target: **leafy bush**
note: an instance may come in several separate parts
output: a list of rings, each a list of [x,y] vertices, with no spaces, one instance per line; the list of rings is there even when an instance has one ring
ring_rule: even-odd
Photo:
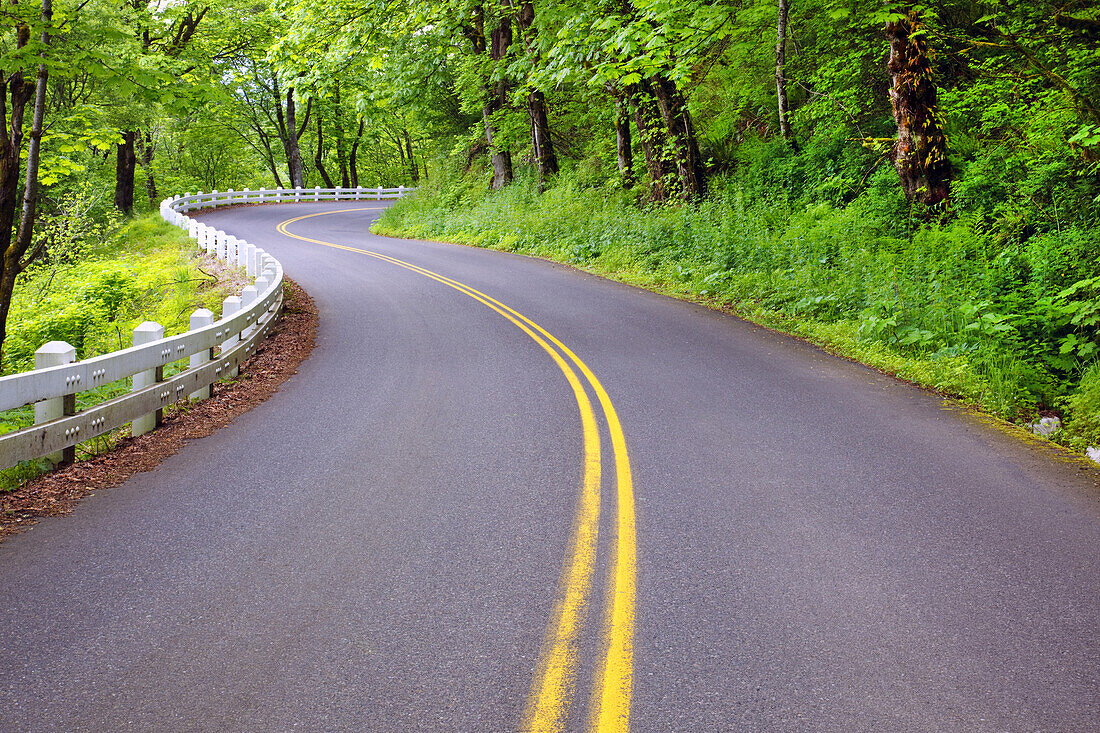
[[[1093,365],[1083,374],[1077,389],[1067,400],[1068,419],[1066,425],[1066,431],[1073,441],[1079,444],[1079,447],[1090,446],[1100,446],[1100,363]]]
[[[102,240],[75,242],[83,255],[79,258],[67,257],[68,248],[45,258],[19,277],[12,302],[2,360],[4,373],[32,369],[34,352],[46,341],[63,340],[76,347],[78,358],[85,358],[132,345],[132,329],[144,319],[161,323],[169,333],[187,330],[190,312],[201,306],[217,311],[222,295],[214,286],[214,279],[200,272],[189,256],[190,242],[179,230],[160,221],[156,214],[132,220],[104,235]]]
[[[417,196],[397,202],[379,221],[375,231],[441,239],[549,257],[659,289],[717,299],[760,321],[804,334],[826,334],[830,346],[979,403],[999,415],[1018,418],[1061,403],[1082,365],[1096,358],[1100,325],[1100,234],[1085,220],[1018,237],[992,226],[982,212],[937,223],[908,208],[889,167],[865,176],[868,157],[825,137],[796,154],[782,141],[749,141],[738,148],[734,172],[714,178],[709,199],[692,206],[640,206],[611,181],[598,190],[588,169],[565,173],[541,196],[528,172],[503,191],[488,193],[483,181],[441,166]]]

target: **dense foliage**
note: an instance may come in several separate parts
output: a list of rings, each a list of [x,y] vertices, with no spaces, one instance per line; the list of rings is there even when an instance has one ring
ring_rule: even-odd
[[[155,206],[161,192],[294,185],[415,185],[431,174],[418,199],[398,206],[384,223],[387,228],[546,254],[645,282],[731,303],[746,314],[795,330],[1015,417],[1061,410],[1080,436],[1095,422],[1094,384],[1100,340],[1100,10],[1092,2],[1036,0],[858,3],[851,0],[425,0],[189,0],[171,3],[41,1],[9,13],[0,37],[6,105],[0,116],[8,144],[0,153],[0,226],[5,267],[0,273],[0,306],[6,306],[17,276],[34,261],[78,260],[105,221]],[[22,363],[19,339],[3,344],[8,369]]]

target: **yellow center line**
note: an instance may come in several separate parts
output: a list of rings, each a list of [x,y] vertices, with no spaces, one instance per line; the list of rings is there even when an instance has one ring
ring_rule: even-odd
[[[522,330],[550,355],[566,377],[574,393],[581,414],[584,438],[584,479],[570,551],[563,568],[561,586],[564,590],[556,604],[539,665],[524,716],[523,729],[527,731],[559,731],[563,729],[575,682],[578,644],[595,564],[600,500],[600,451],[598,430],[594,412],[585,390],[575,372],[536,330],[557,344],[591,376],[590,370],[555,338],[540,326],[507,306],[459,282],[412,264],[378,253],[293,234],[285,228],[290,224],[315,216],[351,211],[378,210],[358,208],[311,214],[286,220],[277,226],[277,231],[292,238],[374,257],[418,273],[459,290],[502,315]]]

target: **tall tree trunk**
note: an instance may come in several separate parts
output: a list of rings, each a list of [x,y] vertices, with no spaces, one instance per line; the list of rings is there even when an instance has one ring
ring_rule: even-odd
[[[706,171],[702,161],[692,120],[683,96],[674,82],[661,75],[656,75],[653,79],[653,89],[673,148],[675,164],[681,185],[681,196],[686,200],[696,199],[704,195],[706,190]]]
[[[326,188],[334,188],[333,183],[323,164],[323,160],[324,146],[322,117],[319,112],[316,117],[317,121],[317,146],[314,160],[315,166],[321,176]]]
[[[408,163],[410,167],[411,180],[415,184],[419,182],[419,168],[414,157],[411,139],[407,129],[403,129],[403,133],[406,149]]]
[[[365,121],[360,119],[357,134],[351,147],[349,164],[350,170],[350,181],[351,187],[358,188],[360,184],[359,180],[357,160],[359,147],[364,130]]]
[[[629,107],[623,95],[619,94],[616,98],[615,125],[618,166],[622,188],[631,189],[634,184],[633,158],[629,111]]]
[[[539,190],[543,190],[549,177],[558,173],[559,168],[550,133],[545,95],[540,89],[532,89],[528,94],[527,105],[531,128],[532,147],[539,178]],[[533,43],[535,11],[533,0],[524,0],[520,5],[516,20],[528,55],[537,63],[538,53]]]
[[[292,188],[299,188],[304,186],[304,166],[300,149],[299,141],[308,124],[311,111],[312,99],[307,102],[307,108],[305,118],[299,126],[297,122],[294,87],[290,86],[286,91],[285,116],[282,101],[276,101],[277,125],[280,139],[283,145],[287,162],[290,184]],[[275,83],[276,99],[280,99],[277,82]]]
[[[155,145],[151,131],[146,131],[144,135],[141,160],[143,169],[146,175],[146,193],[151,208],[156,207],[159,203],[157,199],[158,195],[153,168],[152,165],[155,153]]]
[[[116,175],[114,199],[115,207],[124,214],[129,215],[133,213],[134,197],[134,183],[136,164],[135,141],[138,134],[134,129],[123,132],[123,142],[116,146]]]
[[[634,114],[635,125],[638,132],[639,144],[642,149],[650,179],[650,199],[657,202],[664,201],[669,197],[667,183],[676,173],[666,154],[667,135],[661,120],[660,111],[649,82],[644,80],[628,87],[628,98]]]
[[[42,251],[44,240],[32,249],[33,231],[37,213],[39,160],[46,105],[48,66],[41,62],[37,68],[36,82],[33,88],[26,83],[22,68],[10,73],[5,84],[0,89],[0,128],[6,133],[0,141],[0,350],[6,338],[6,325],[16,278]],[[33,94],[34,101],[31,130],[26,156],[27,168],[21,191],[19,183],[25,109]],[[40,37],[43,53],[50,43],[48,29],[53,16],[52,0],[42,0],[40,17],[43,29]],[[30,30],[26,25],[16,28],[15,47],[22,50],[30,41]],[[17,232],[15,214],[20,197],[23,203]]]
[[[535,89],[528,94],[528,111],[531,125],[533,150],[539,177],[540,191],[550,176],[555,175],[559,172],[558,162],[551,138],[545,96],[542,91]]]
[[[334,124],[335,128],[337,161],[341,180],[341,187],[347,188],[349,185],[349,173],[347,163],[345,137],[343,127],[343,113],[341,105],[340,92],[339,85],[336,85],[334,91]]]
[[[500,146],[498,133],[491,118],[494,113],[505,108],[507,104],[508,84],[504,78],[494,83],[490,83],[489,98],[483,108],[483,117],[487,141],[490,148],[493,171],[492,189],[499,190],[510,184],[514,178],[510,151]],[[511,18],[505,14],[500,20],[499,25],[491,31],[489,49],[490,59],[495,62],[503,61],[512,42]]]
[[[790,125],[785,72],[787,32],[788,18],[788,0],[778,0],[778,11],[775,80],[776,80],[779,127],[782,136],[796,151],[798,147]]]
[[[915,32],[919,25],[915,11],[901,18],[887,23],[885,31],[891,47],[888,68],[892,81],[890,96],[898,133],[891,155],[907,199],[930,206],[946,204],[950,191],[951,170],[947,154],[947,140],[939,121],[938,99],[925,35]]]

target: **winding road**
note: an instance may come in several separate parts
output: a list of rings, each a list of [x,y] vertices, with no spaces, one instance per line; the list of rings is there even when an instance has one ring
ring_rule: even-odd
[[[312,358],[269,401],[126,484],[86,499],[69,518],[50,519],[0,545],[0,731],[1068,731],[1100,730],[1100,471],[1011,436],[933,395],[734,318],[540,260],[466,247],[375,237],[367,229],[384,205],[346,202],[239,208],[198,217],[273,253],[319,305],[320,331]]]

